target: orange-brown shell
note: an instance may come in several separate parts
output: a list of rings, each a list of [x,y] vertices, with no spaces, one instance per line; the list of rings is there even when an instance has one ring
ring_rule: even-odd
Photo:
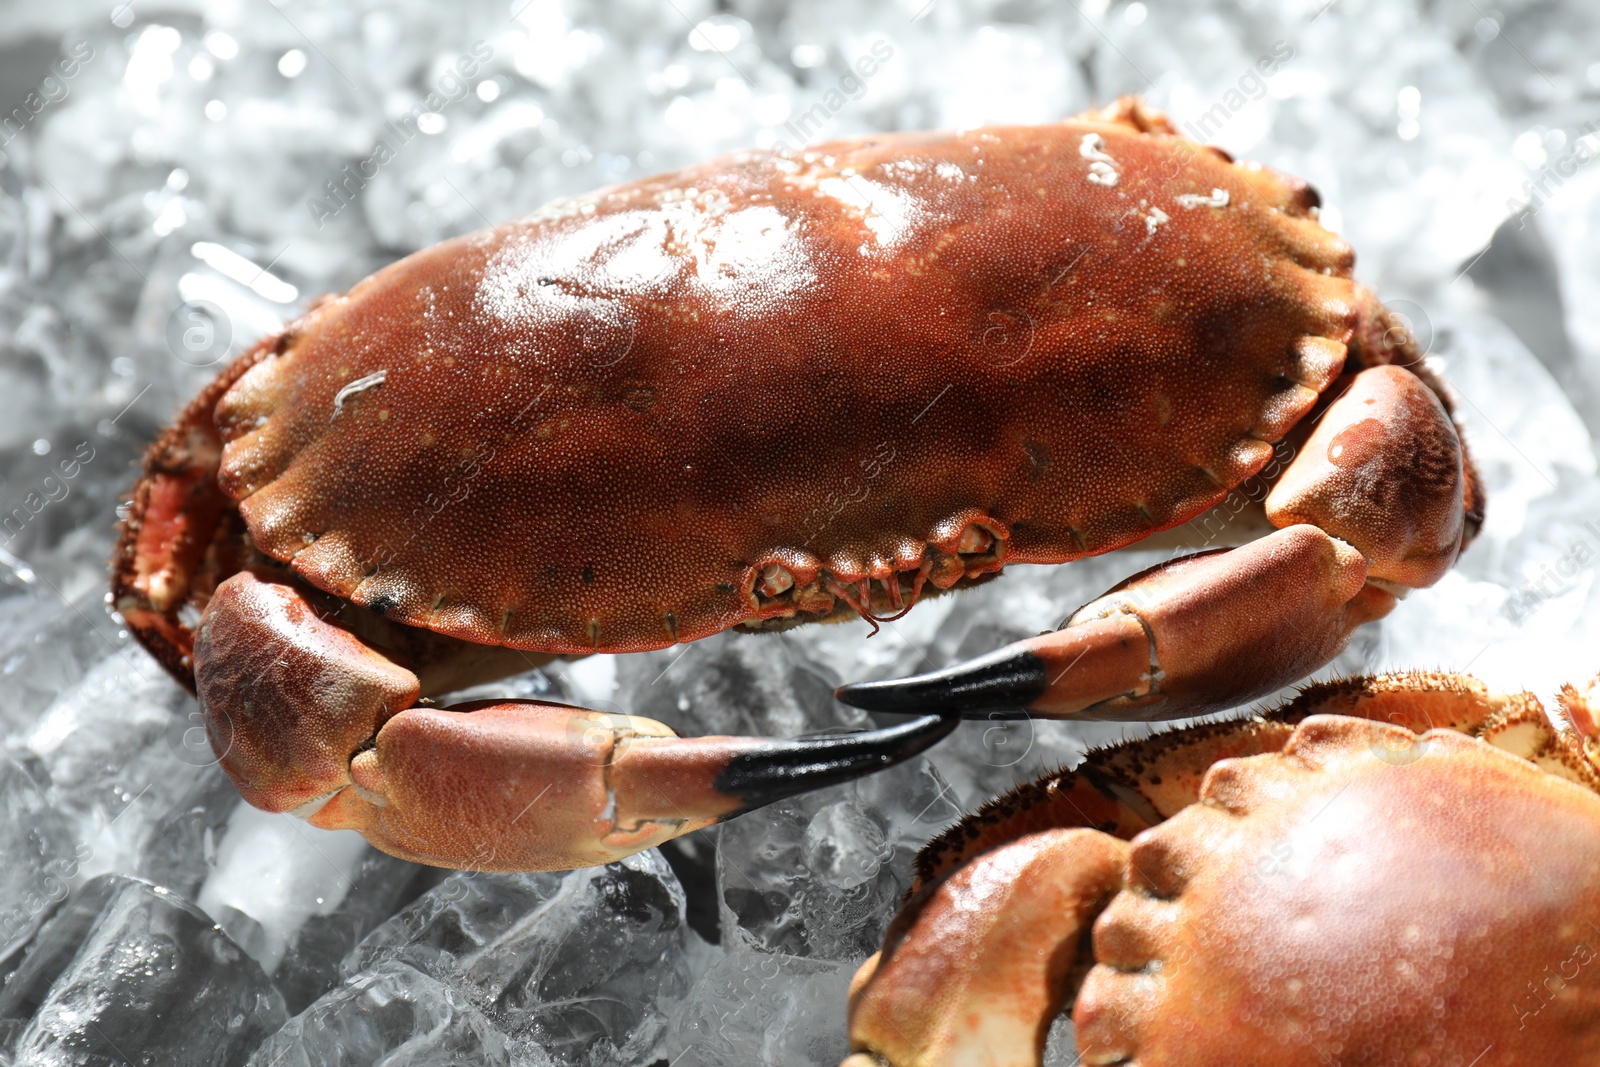
[[[1417,735],[1401,727],[1320,715],[1301,724],[1281,752],[1223,761],[1210,768],[1197,803],[1133,840],[1125,889],[1102,914],[1094,930],[1096,965],[1081,988],[1074,1016],[1085,1062],[1161,1065],[1449,1064],[1477,1067],[1600,1063],[1600,800],[1593,791],[1484,743],[1444,729]]]
[[[219,482],[239,504],[256,545],[325,589],[403,621],[475,641],[562,652],[646,650],[797,609],[795,600],[760,601],[751,588],[764,564],[783,563],[813,612],[832,606],[829,590],[943,561],[931,576],[939,586],[1014,562],[1056,562],[1112,549],[1191,518],[1254,472],[1340,369],[1355,318],[1350,249],[1316,223],[1305,185],[1173,137],[1163,119],[1130,106],[1051,126],[877,136],[783,156],[747,153],[560,203],[519,221],[440,244],[386,268],[291,326],[274,356],[247,373],[216,409],[226,445]],[[994,551],[948,566],[962,532],[975,522],[1000,539]]]

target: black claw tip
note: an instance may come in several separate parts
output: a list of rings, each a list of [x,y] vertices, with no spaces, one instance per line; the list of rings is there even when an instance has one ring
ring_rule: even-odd
[[[729,818],[789,796],[848,781],[914,757],[953,731],[961,721],[956,717],[926,716],[889,728],[810,738],[778,739],[734,757],[713,783],[717,791],[740,800],[742,807],[724,818]]]
[[[1045,663],[1032,652],[1005,647],[987,655],[934,672],[901,679],[849,684],[839,688],[834,695],[842,702],[871,711],[901,713],[954,712],[981,712],[983,718],[995,713],[1025,713],[1025,707],[1044,693],[1048,682]]]

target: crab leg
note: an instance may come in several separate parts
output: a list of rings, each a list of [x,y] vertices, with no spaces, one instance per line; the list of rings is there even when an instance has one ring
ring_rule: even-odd
[[[1111,897],[1121,888],[1128,845],[1108,835],[1091,830],[1065,829],[1036,833],[991,851],[938,885],[917,907],[908,907],[897,919],[883,950],[868,959],[855,975],[850,991],[850,1036],[853,1053],[843,1067],[929,1067],[980,1063],[986,1067],[1023,1067],[1040,1063],[1050,1026],[1075,993],[1090,965],[1086,934]]]
[[[356,828],[381,850],[423,863],[480,870],[555,870],[606,863],[789,795],[851,779],[914,756],[954,728],[956,722],[931,716],[884,730],[815,738],[677,737],[669,727],[650,719],[530,701],[477,702],[446,707],[418,707],[418,675],[319,615],[298,589],[241,572],[219,586],[202,617],[195,649],[197,687],[213,749],[247,801],[266,810],[296,812],[322,828]]]
[[[211,576],[206,557],[228,520],[231,503],[215,483],[223,443],[211,415],[219,401],[243,375],[282,346],[280,337],[267,337],[239,357],[190,403],[181,415],[148,450],[113,560],[112,589],[114,604],[139,642],[183,685],[193,691],[192,630],[180,622],[180,611],[196,592],[204,594]]]
[[[1453,563],[1463,541],[1467,483],[1461,445],[1448,413],[1424,383],[1402,367],[1379,365],[1357,374],[1329,408],[1266,502],[1267,516],[1280,530],[1243,547],[1182,558],[1141,573],[1075,612],[1061,630],[1012,644],[987,656],[913,678],[847,685],[837,695],[844,702],[875,711],[1013,712],[1045,717],[1100,719],[1169,719],[1217,712],[1256,699],[1310,674],[1340,652],[1356,627],[1389,613],[1404,590],[1433,584]]]
[[[1354,546],[1367,560],[1368,578],[1411,589],[1433,585],[1454,564],[1462,544],[1466,518],[1467,466],[1456,429],[1438,398],[1418,377],[1400,366],[1373,367],[1355,375],[1317,423],[1302,448],[1265,501],[1267,516],[1279,528],[1308,522]]]

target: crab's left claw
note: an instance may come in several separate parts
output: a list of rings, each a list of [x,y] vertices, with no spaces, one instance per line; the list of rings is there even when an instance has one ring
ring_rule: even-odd
[[[861,776],[914,756],[954,729],[958,720],[927,717],[885,729],[794,739],[719,736],[683,738],[654,720],[562,705],[527,701],[478,702],[444,707],[418,706],[418,675],[317,613],[300,588],[241,572],[219,586],[202,618],[195,650],[197,688],[209,735],[221,763],[248,802],[270,811],[295,811],[320,827],[356,829],[382,850],[422,863],[479,870],[557,870],[603,864],[784,797]]]
[[[822,737],[680,737],[659,721],[562,705],[509,701],[400,712],[379,730],[375,745],[350,761],[351,786],[336,793],[309,820],[328,829],[355,828],[383,851],[419,861],[477,870],[559,870],[609,862],[790,795],[852,779],[913,756],[957,726],[955,718],[922,718],[892,728]]]
[[[421,862],[479,870],[565,869],[606,863],[791,795],[853,779],[915,755],[951,731],[958,720],[926,717],[891,728],[849,734],[791,739],[730,736],[681,737],[656,720],[557,705],[516,701],[405,710],[384,724],[373,747],[350,762],[351,787],[340,791],[310,819],[316,826],[356,828],[382,850]]]
[[[1421,380],[1400,366],[1385,365],[1362,370],[1327,409],[1264,504],[1277,532],[1238,548],[1177,559],[1136,576],[1077,611],[1063,628],[946,670],[907,679],[845,686],[838,699],[871,710],[993,714],[997,711],[1072,718],[1167,719],[1219,712],[1263,696],[1309,675],[1337,655],[1358,626],[1387,614],[1406,589],[1430,586],[1451,567],[1470,532],[1466,508],[1478,498],[1459,438],[1447,410]]]

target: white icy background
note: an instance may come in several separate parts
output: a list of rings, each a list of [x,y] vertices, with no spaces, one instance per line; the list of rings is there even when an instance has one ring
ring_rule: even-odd
[[[784,124],[822,102],[826,137],[883,129],[1046,121],[1136,90],[1187,123],[1223,104],[1216,142],[1308,179],[1324,193],[1327,221],[1355,244],[1360,278],[1410,315],[1461,396],[1470,444],[1489,485],[1488,525],[1455,572],[1360,635],[1330,673],[1441,666],[1542,693],[1600,670],[1600,484],[1591,434],[1600,424],[1600,166],[1569,164],[1595,153],[1600,103],[1600,14],[1581,0],[1480,9],[1472,0],[1150,4],[1047,0],[770,3],[681,0],[359,5],[190,0],[126,5],[12,2],[0,18],[0,109],[52,98],[0,152],[0,517],[25,509],[22,531],[0,533],[0,972],[0,1063],[327,1064],[835,1064],[844,1051],[844,990],[854,967],[877,945],[919,843],[962,811],[1123,728],[972,723],[925,759],[866,781],[782,804],[622,865],[565,875],[446,876],[239,804],[199,738],[193,704],[120,630],[102,603],[114,512],[143,444],[215,370],[167,339],[180,302],[204,297],[225,309],[232,350],[402,253],[566,195],[752,145],[800,141]],[[620,661],[600,657],[495,688],[515,696],[549,692],[660,717],[689,732],[794,733],[865,722],[828,696],[836,682],[923,669],[1056,624],[1073,607],[1161,555],[1146,551],[1050,570],[1019,567],[985,588],[924,605],[868,641],[864,624],[719,640]],[[349,206],[319,228],[306,204],[342,166],[369,156],[383,124],[419,103],[478,40],[493,56]],[[880,38],[894,54],[858,95],[841,77]],[[66,84],[45,82],[51,61],[88,43],[94,54]],[[1294,51],[1263,87],[1250,73],[1276,47]],[[1052,1062],[1071,1063],[1070,1033],[1058,1026]],[[1517,213],[1527,181],[1544,182],[1533,211]]]

